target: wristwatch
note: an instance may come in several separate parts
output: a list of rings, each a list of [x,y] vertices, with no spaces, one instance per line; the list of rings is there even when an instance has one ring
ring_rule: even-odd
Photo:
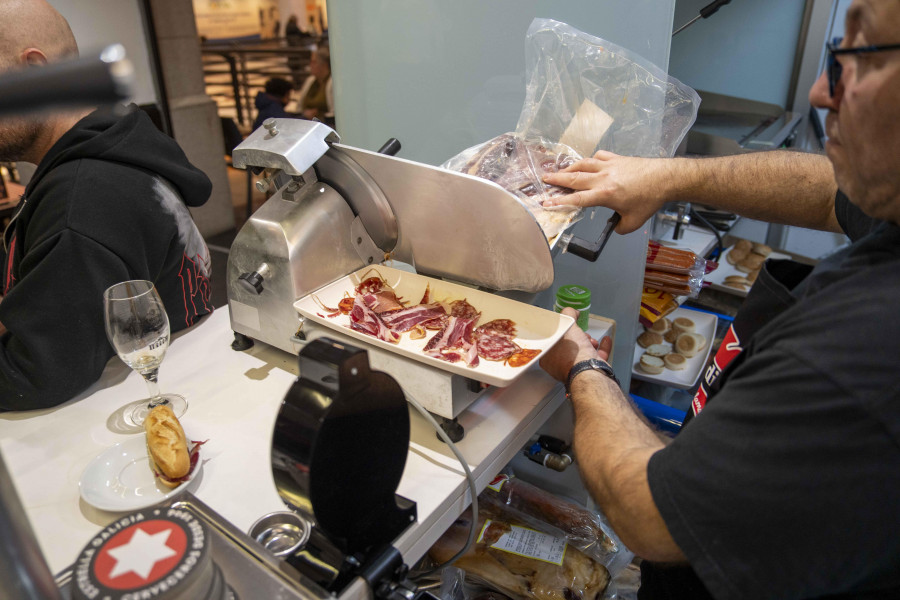
[[[616,376],[610,364],[605,361],[595,358],[592,359],[581,361],[572,366],[568,374],[565,386],[566,394],[569,395],[572,382],[576,376],[584,371],[591,370],[596,370],[600,371],[615,382],[617,386],[622,387]]]

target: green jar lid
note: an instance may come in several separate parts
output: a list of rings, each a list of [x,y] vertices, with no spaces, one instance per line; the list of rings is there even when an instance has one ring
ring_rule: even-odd
[[[591,301],[591,293],[589,289],[576,285],[567,285],[559,288],[556,294],[556,300],[558,304],[575,308],[584,308],[590,305]]]

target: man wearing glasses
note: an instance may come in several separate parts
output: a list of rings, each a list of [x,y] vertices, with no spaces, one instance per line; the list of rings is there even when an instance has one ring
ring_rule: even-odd
[[[667,201],[693,201],[767,221],[848,234],[853,244],[812,267],[769,259],[749,294],[696,395],[684,427],[671,443],[665,444],[638,415],[608,373],[609,341],[595,342],[575,327],[542,361],[542,366],[565,385],[575,413],[574,441],[579,467],[588,489],[625,544],[643,559],[641,598],[796,599],[900,598],[900,137],[900,0],[854,0],[847,14],[845,39],[829,48],[829,65],[810,91],[811,104],[828,111],[826,156],[780,151],[703,159],[644,159],[599,153],[545,180],[577,190],[559,203],[608,206],[622,215],[617,231],[624,234],[640,228]]]

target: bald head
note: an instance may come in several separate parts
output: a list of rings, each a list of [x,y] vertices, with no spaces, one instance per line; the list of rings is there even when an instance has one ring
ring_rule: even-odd
[[[78,55],[77,44],[67,21],[45,0],[0,0],[0,68],[4,70],[25,66],[24,62],[30,58],[25,56],[28,49],[37,49],[51,62],[64,58],[74,57]]]

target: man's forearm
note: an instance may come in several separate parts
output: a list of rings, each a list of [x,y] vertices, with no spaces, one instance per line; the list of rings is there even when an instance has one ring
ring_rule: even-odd
[[[615,384],[601,373],[589,371],[579,375],[572,383],[571,395],[575,416],[574,445],[580,471],[587,488],[626,546],[644,559],[672,562],[685,560],[683,555],[671,537],[651,496],[647,476],[647,465],[651,456],[664,445],[653,430],[637,415],[629,402]]]
[[[842,232],[834,215],[834,197],[837,189],[830,161],[825,156],[791,151],[768,151],[713,158],[680,158],[672,160],[667,199],[674,201],[688,201],[711,206],[763,221],[829,231]]]

